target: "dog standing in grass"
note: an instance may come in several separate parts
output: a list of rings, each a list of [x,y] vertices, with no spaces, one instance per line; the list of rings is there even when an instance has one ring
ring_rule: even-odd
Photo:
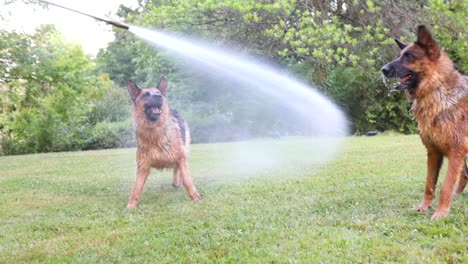
[[[431,207],[435,194],[436,185],[444,156],[448,156],[448,170],[440,194],[439,204],[431,218],[433,220],[449,215],[450,205],[454,194],[461,194],[468,181],[467,155],[468,151],[468,77],[462,75],[455,69],[451,60],[438,46],[428,29],[424,26],[419,26],[417,32],[417,41],[413,44],[405,44],[398,40],[396,41],[401,50],[398,58],[382,67],[382,72],[386,78],[398,78],[399,82],[392,88],[399,90],[405,90],[412,104],[411,109],[413,115],[417,121],[421,139],[427,150],[427,173],[425,193],[422,202],[416,207],[416,211],[426,211]],[[458,189],[454,190],[458,180]]]
[[[130,199],[126,208],[135,208],[138,204],[141,192],[145,182],[150,173],[151,168],[161,169],[168,168],[174,171],[172,184],[176,189],[182,183],[192,200],[197,201],[201,200],[201,197],[193,183],[189,170],[188,165],[190,138],[190,132],[187,124],[177,112],[169,109],[166,94],[168,81],[164,75],[156,88],[140,89],[133,81],[127,80],[127,88],[133,102],[133,115],[135,126],[137,148],[136,157],[137,165],[136,182]]]

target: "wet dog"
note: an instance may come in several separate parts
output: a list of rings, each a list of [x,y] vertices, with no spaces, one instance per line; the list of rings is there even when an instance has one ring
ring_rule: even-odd
[[[136,156],[137,166],[136,180],[132,195],[128,203],[127,208],[133,208],[137,206],[139,201],[140,195],[145,182],[150,173],[150,168],[163,169],[168,168],[173,170],[173,186],[177,188],[182,182],[191,199],[195,201],[201,200],[201,197],[193,183],[189,170],[188,165],[190,138],[190,132],[187,124],[175,110],[170,110],[167,101],[166,94],[168,82],[167,78],[163,75],[157,87],[145,89],[141,89],[132,81],[127,81],[127,88],[133,102],[133,116],[134,120],[137,146]]]
[[[431,207],[435,194],[437,180],[444,156],[448,157],[448,170],[440,194],[439,204],[431,218],[433,220],[447,216],[449,212],[453,194],[461,194],[468,180],[468,170],[466,161],[468,150],[468,77],[461,75],[454,67],[452,62],[446,53],[441,50],[430,32],[425,26],[421,25],[417,30],[417,40],[412,44],[407,44],[395,39],[401,50],[398,58],[382,67],[382,72],[386,78],[398,78],[399,82],[392,89],[406,91],[409,99],[412,103],[412,113],[418,123],[418,129],[423,143],[427,150],[427,175],[425,192],[421,203],[415,208],[419,211],[426,211]],[[458,187],[455,192],[456,181],[459,181]]]

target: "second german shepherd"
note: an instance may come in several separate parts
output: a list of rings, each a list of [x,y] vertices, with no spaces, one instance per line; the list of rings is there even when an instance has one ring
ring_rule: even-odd
[[[150,168],[162,169],[166,168],[170,168],[174,170],[173,181],[173,186],[178,187],[181,181],[192,200],[199,201],[201,197],[193,183],[189,173],[188,164],[190,137],[188,125],[176,111],[170,110],[167,102],[166,95],[168,80],[164,75],[156,88],[141,89],[132,81],[127,81],[127,88],[133,102],[133,114],[136,131],[137,150],[136,154],[137,168],[136,182],[131,197],[126,208],[133,208],[137,206],[143,186],[150,173]]]
[[[431,207],[435,194],[437,180],[444,156],[448,157],[448,170],[440,194],[439,204],[431,218],[433,220],[448,216],[453,194],[461,194],[468,180],[468,170],[466,162],[466,156],[468,152],[468,77],[461,75],[454,67],[452,62],[447,55],[441,50],[429,31],[425,26],[421,25],[417,30],[417,39],[415,43],[409,45],[395,39],[401,50],[398,58],[382,67],[382,72],[386,78],[399,78],[399,82],[392,88],[399,90],[406,90],[412,105],[412,112],[418,123],[418,129],[423,143],[427,150],[427,163],[428,169],[424,196],[421,203],[416,207],[416,211],[426,211]],[[459,179],[458,188],[455,192],[455,185]]]

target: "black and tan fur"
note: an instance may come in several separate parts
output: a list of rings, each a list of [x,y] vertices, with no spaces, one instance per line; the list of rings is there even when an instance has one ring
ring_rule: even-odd
[[[163,75],[157,87],[144,89],[140,89],[133,81],[127,81],[127,87],[133,103],[133,116],[134,120],[137,145],[136,159],[137,163],[137,169],[136,182],[130,199],[126,208],[133,208],[137,206],[139,201],[140,195],[145,182],[150,173],[150,168],[163,169],[168,168],[173,170],[173,186],[177,188],[182,182],[191,199],[197,201],[202,199],[193,183],[189,170],[188,165],[190,138],[190,133],[188,125],[176,111],[169,109],[166,94],[168,82],[167,78]]]
[[[434,220],[448,215],[453,194],[461,194],[468,181],[468,170],[466,162],[468,150],[468,77],[461,75],[454,67],[452,62],[446,53],[441,50],[429,31],[425,26],[419,26],[417,30],[417,41],[409,46],[396,39],[396,41],[401,50],[397,59],[385,65],[382,69],[383,74],[388,78],[399,78],[400,80],[393,88],[406,91],[409,99],[412,103],[412,113],[417,122],[421,139],[427,150],[427,173],[425,193],[421,203],[416,207],[416,211],[427,211],[432,205],[435,194],[436,185],[444,156],[448,157],[448,170],[440,194],[439,204],[431,218]],[[455,191],[456,181],[460,183]]]

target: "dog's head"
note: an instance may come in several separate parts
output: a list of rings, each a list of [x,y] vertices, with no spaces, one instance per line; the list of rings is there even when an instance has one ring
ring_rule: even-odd
[[[395,60],[383,66],[381,70],[385,78],[396,78],[400,80],[391,88],[397,90],[406,90],[415,91],[418,87],[422,79],[434,66],[440,56],[441,52],[436,42],[429,31],[424,25],[419,25],[417,31],[417,40],[412,44],[406,44],[396,39],[395,40],[400,49],[399,57]]]
[[[168,79],[163,75],[157,87],[150,88],[144,89],[140,89],[133,81],[129,80],[127,82],[127,88],[132,100],[134,104],[134,109],[137,115],[144,113],[145,118],[150,122],[154,122],[158,121],[160,117],[167,109],[166,95]]]

